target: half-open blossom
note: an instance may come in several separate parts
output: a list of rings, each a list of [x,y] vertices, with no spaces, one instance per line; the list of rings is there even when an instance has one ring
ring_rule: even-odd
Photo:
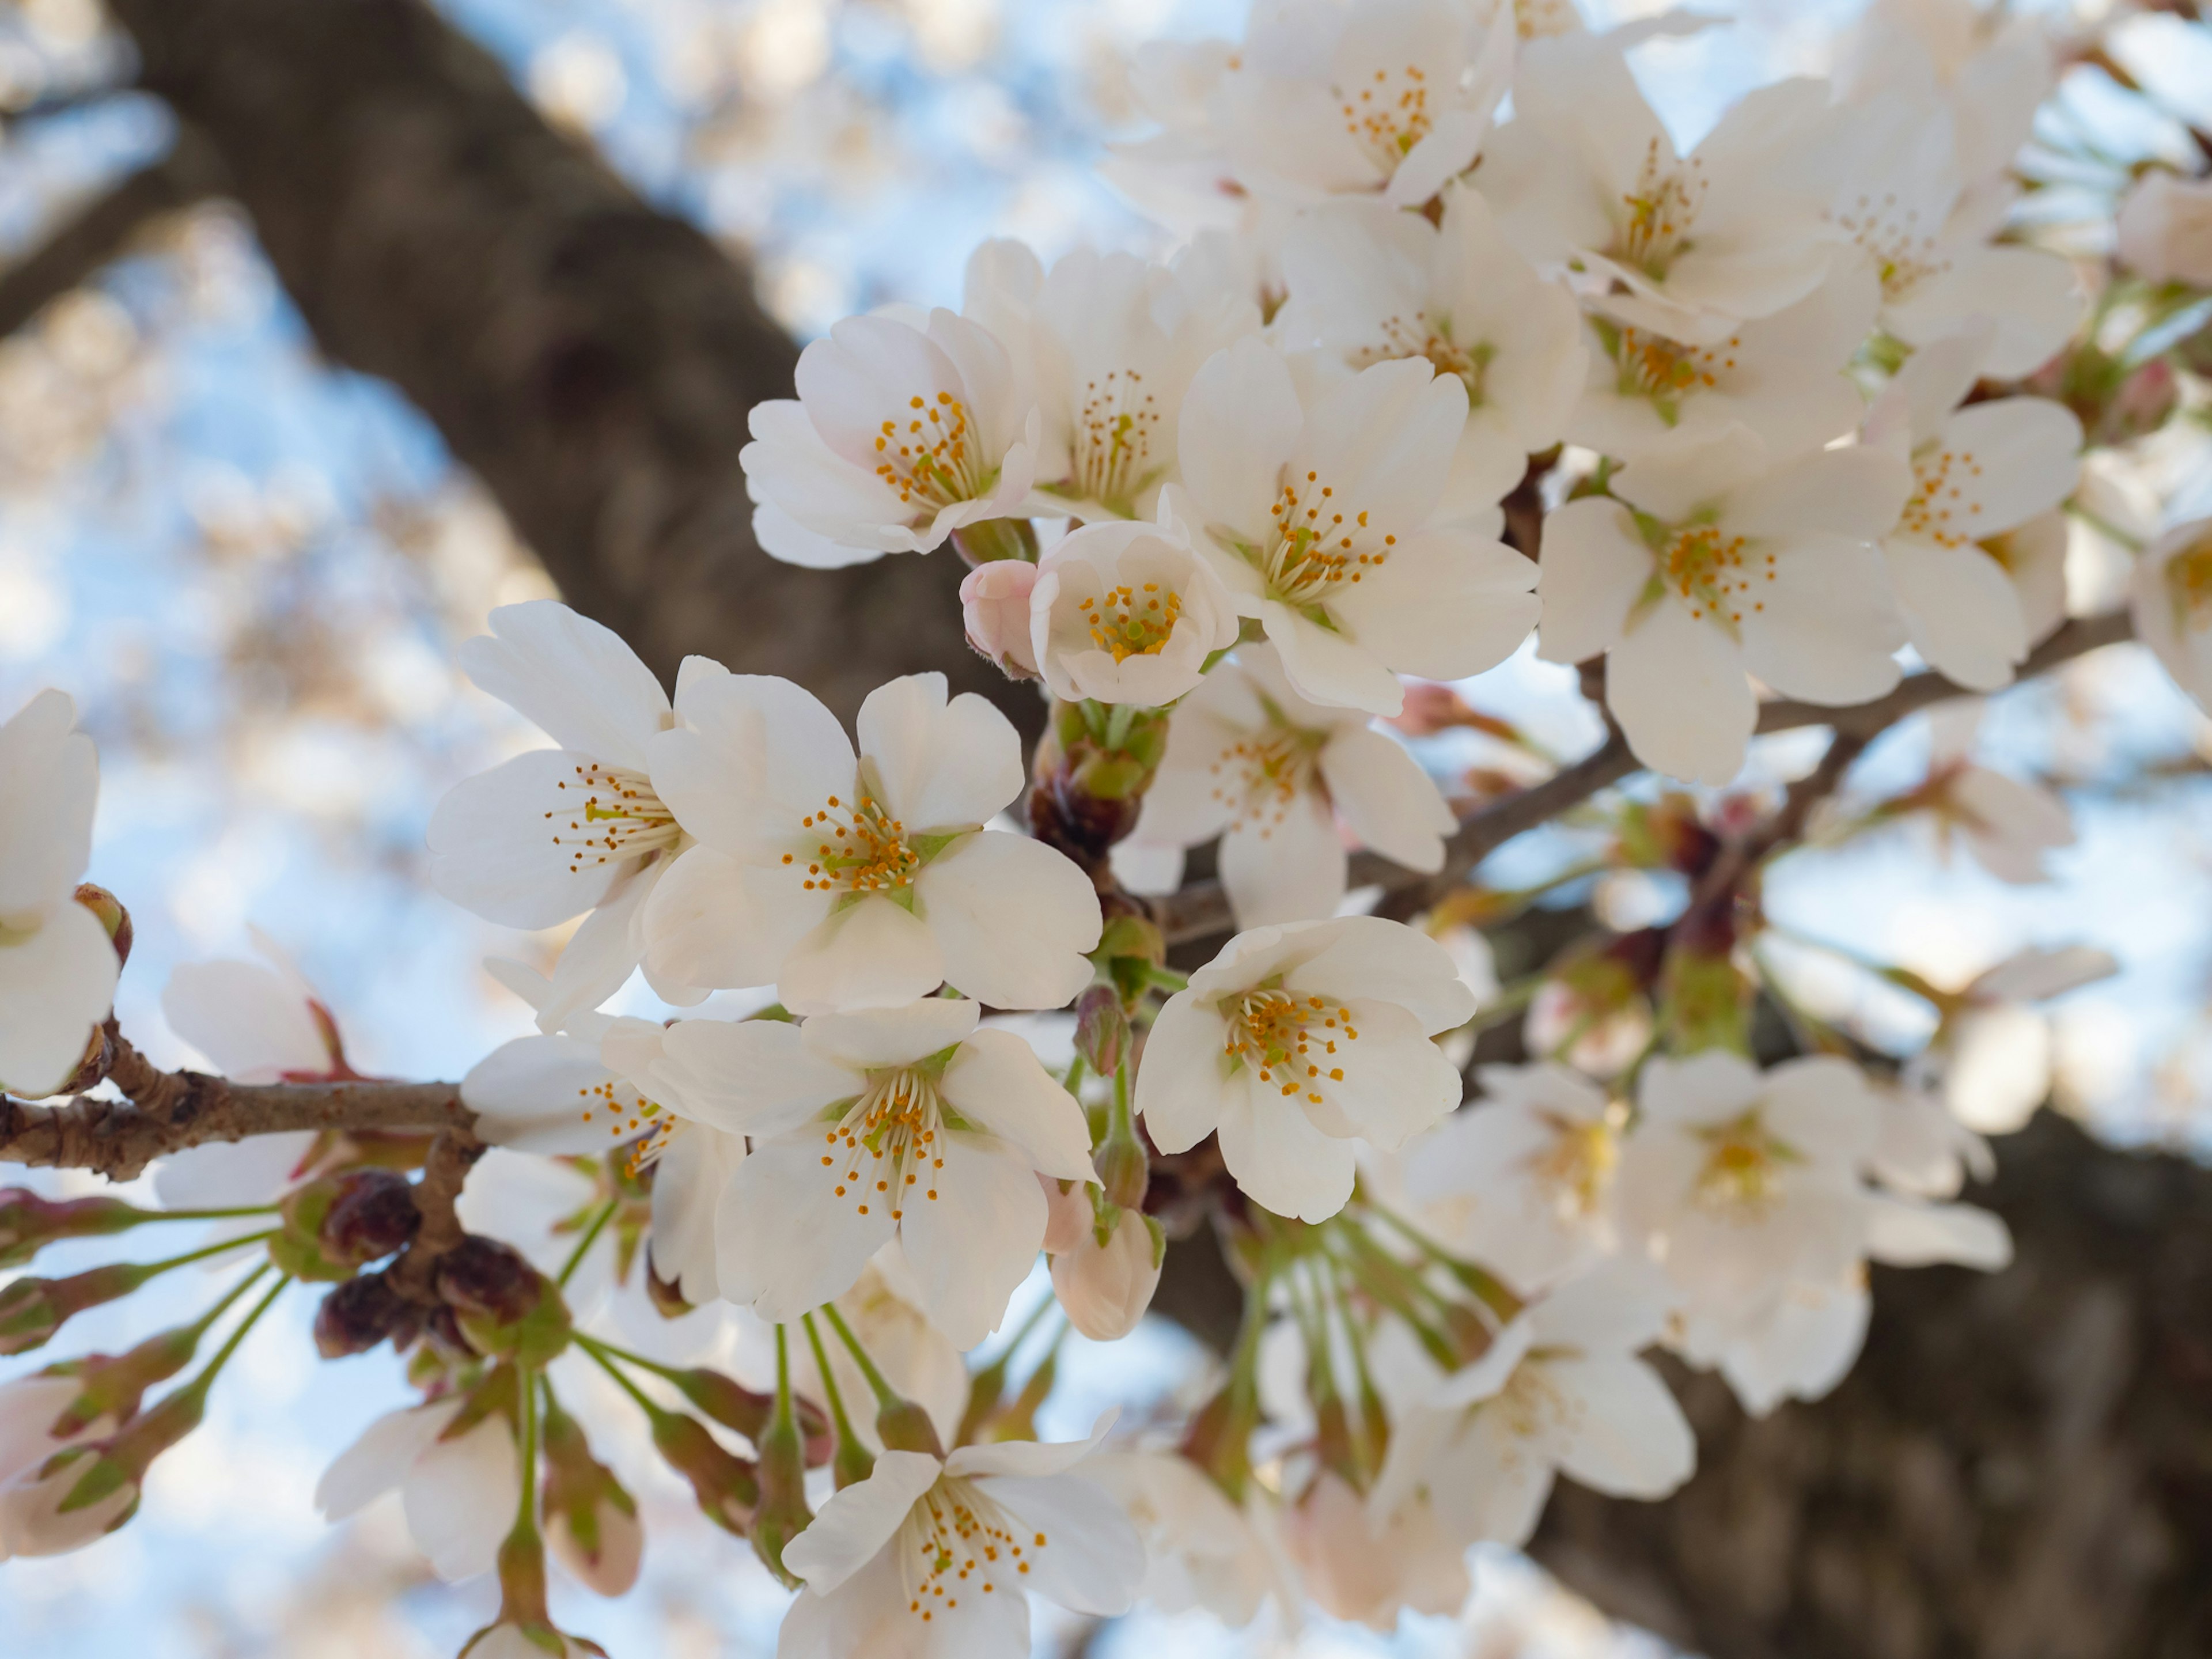
[[[1853,429],[1864,412],[1864,402],[1846,367],[1870,331],[1878,286],[1863,264],[1847,261],[1808,296],[1766,317],[1741,323],[1726,336],[1705,345],[1689,345],[1604,315],[1601,301],[1585,319],[1590,346],[1587,381],[1564,430],[1569,440],[1618,459],[1631,460],[1659,449],[1711,439],[1734,423],[1747,427],[1778,454],[1817,448]]]
[[[116,953],[100,921],[73,896],[89,863],[93,815],[98,784],[98,760],[93,740],[76,729],[75,705],[64,693],[46,690],[0,726],[0,1086],[32,1097],[49,1094],[66,1083],[83,1059],[94,1029],[108,1013],[119,969]]]
[[[1358,1141],[1392,1149],[1440,1119],[1460,1100],[1459,1073],[1429,1039],[1473,1018],[1475,1001],[1447,951],[1428,936],[1397,922],[1361,916],[1265,927],[1240,933],[1160,1010],[1140,1059],[1134,1103],[1159,1150],[1179,1152],[1215,1133],[1228,1170],[1249,1198],[1278,1213],[1319,1222],[1340,1211],[1352,1190]]]
[[[976,324],[939,308],[921,327],[900,316],[871,315],[845,319],[803,350],[795,376],[799,399],[761,402],[749,416],[752,439],[738,457],[757,507],[753,529],[763,550],[790,562],[824,568],[868,561],[888,552],[932,550],[961,526],[1017,514],[1031,486],[1040,434],[1038,417],[999,340]]]
[[[2212,516],[2179,524],[2159,537],[2137,560],[2133,574],[2131,615],[2136,637],[2148,646],[2173,679],[2202,708],[2212,710]]]
[[[1036,675],[1038,665],[1031,643],[1030,597],[1037,578],[1037,566],[1023,558],[992,560],[971,569],[963,579],[960,589],[965,632],[971,647],[1012,678],[1030,678]]]
[[[1863,1264],[1868,1257],[1914,1264],[1946,1260],[1991,1269],[2009,1261],[2010,1241],[2002,1224],[1984,1211],[1884,1194],[1863,1182],[1881,1133],[1882,1103],[1856,1066],[1828,1056],[1792,1060],[1763,1073],[1740,1055],[1711,1050],[1685,1059],[1653,1059],[1641,1074],[1637,1123],[1623,1144],[1619,1211],[1625,1237],[1647,1242],[1682,1301],[1673,1340],[1693,1363],[1717,1366],[1749,1410],[1762,1414],[1786,1397],[1818,1398],[1844,1376],[1863,1340],[1869,1306]]]
[[[1441,1239],[1524,1291],[1541,1289],[1588,1264],[1612,1247],[1611,1186],[1618,1158],[1619,1122],[1605,1091],[1563,1065],[1543,1063],[1522,1066],[1486,1065],[1478,1073],[1480,1097],[1407,1146],[1400,1161],[1405,1189]]]
[[[1936,669],[1970,689],[1990,691],[2009,683],[2029,647],[2027,617],[2008,571],[1981,544],[2043,514],[2071,493],[2079,477],[2082,429],[2074,413],[2053,399],[2019,397],[1962,404],[1983,371],[1991,335],[1985,323],[1917,350],[1885,391],[1867,418],[1866,441],[1909,455],[1913,483],[1900,516],[1882,538],[1883,553],[1916,649]]]
[[[1722,784],[1740,769],[1758,713],[1747,672],[1787,695],[1843,705],[1883,695],[1900,677],[1892,656],[1905,634],[1872,541],[1893,523],[1909,478],[1902,458],[1875,448],[1844,448],[1778,459],[1740,428],[1703,445],[1645,457],[1611,479],[1612,497],[1572,501],[1547,518],[1540,590],[1544,609],[1538,653],[1547,660],[1571,664],[1605,653],[1607,702],[1639,761],[1680,778]]]
[[[1446,1535],[1459,1546],[1486,1540],[1517,1548],[1532,1535],[1558,1472],[1607,1496],[1657,1498],[1680,1486],[1695,1468],[1695,1437],[1662,1378],[1636,1354],[1658,1338],[1668,1311],[1665,1282],[1645,1262],[1618,1260],[1604,1262],[1536,1301],[1496,1334],[1480,1360],[1445,1378],[1425,1401],[1399,1414],[1370,1507],[1379,1516],[1390,1516],[1415,1500],[1425,1500]]]
[[[1364,202],[1336,204],[1300,216],[1285,240],[1284,263],[1291,297],[1275,322],[1279,335],[1292,344],[1310,339],[1355,370],[1392,358],[1422,358],[1462,381],[1468,392],[1469,413],[1454,462],[1449,500],[1468,511],[1490,507],[1522,481],[1529,455],[1559,442],[1581,388],[1587,356],[1579,337],[1577,307],[1560,285],[1543,280],[1506,240],[1484,198],[1471,187],[1455,184],[1444,190],[1440,221]]]
[[[1053,695],[1066,700],[1164,707],[1200,685],[1207,659],[1236,643],[1241,624],[1235,601],[1210,562],[1191,547],[1185,528],[1170,518],[1157,525],[1127,521],[1095,523],[1076,529],[1052,547],[1039,562],[1032,599],[1030,653]]]
[[[1820,149],[1827,129],[1826,88],[1803,79],[1759,88],[1737,102],[1689,155],[1682,156],[1638,88],[1616,42],[1565,38],[1533,43],[1525,52],[1514,85],[1515,118],[1490,140],[1480,185],[1519,250],[1541,270],[1566,270],[1621,322],[1692,344],[1724,341],[1742,320],[1770,315],[1809,294],[1828,272],[1838,234],[1822,217]]]
[[[1011,1294],[1030,1271],[1046,1229],[1047,1205],[1035,1175],[1082,1181],[1091,1176],[1091,1134],[1080,1108],[1014,1034],[977,1026],[978,1005],[963,1000],[927,999],[900,1007],[817,1017],[805,1023],[684,1021],[670,1030],[665,1044],[686,1111],[753,1145],[726,1188],[718,1229],[721,1293],[773,1320],[788,1320],[844,1292],[882,1247],[896,1237],[927,1314],[963,1349],[995,1328]]]
[[[1347,882],[1346,832],[1411,870],[1440,870],[1455,818],[1434,782],[1404,746],[1374,727],[1366,712],[1314,704],[1293,690],[1272,647],[1255,643],[1218,666],[1171,715],[1166,750],[1128,846],[1176,851],[1150,881],[1140,876],[1134,890],[1170,890],[1180,882],[1180,850],[1220,837],[1218,869],[1237,919],[1244,927],[1330,917],[1344,900]]]
[[[997,240],[980,246],[968,266],[963,310],[1006,344],[1020,375],[1033,389],[1042,425],[1035,470],[1038,507],[1087,520],[1151,518],[1162,486],[1174,477],[1182,402],[1196,369],[1213,352],[1260,327],[1259,309],[1246,295],[1199,278],[1189,266],[1158,266],[1125,253],[1068,252],[1046,271],[1024,246]]]
[[[458,657],[474,683],[539,726],[559,746],[526,752],[457,786],[441,800],[428,825],[431,881],[445,896],[492,921],[519,928],[547,928],[585,915],[553,975],[553,994],[540,1015],[542,1029],[555,1030],[569,1012],[598,1006],[622,986],[646,954],[641,922],[647,901],[686,838],[648,778],[647,745],[676,719],[667,696],[656,678],[615,632],[550,599],[500,607],[490,615],[491,633],[464,642]],[[699,994],[647,968],[664,1000],[696,1002]],[[686,661],[681,684],[722,674],[717,665],[696,657]]]
[[[467,1398],[457,1395],[389,1413],[375,1420],[326,1470],[316,1489],[316,1504],[328,1520],[339,1521],[357,1513],[386,1492],[398,1488],[410,1534],[441,1578],[457,1583],[492,1571],[501,1540],[513,1524],[520,1496],[521,1474],[512,1422],[498,1410],[474,1419],[463,1417]]]
[[[685,724],[653,744],[653,781],[699,838],[661,884],[646,918],[650,961],[663,975],[721,987],[776,983],[781,1002],[800,1013],[902,1004],[946,983],[1002,1009],[1061,1006],[1087,983],[1102,922],[1092,883],[1062,854],[1018,834],[981,828],[1018,797],[1024,783],[1020,742],[1006,717],[973,693],[949,698],[944,675],[933,673],[897,678],[872,693],[859,713],[859,755],[834,715],[804,689],[775,677],[725,676],[696,683],[679,703]]]
[[[784,1548],[784,1564],[806,1584],[781,1627],[777,1659],[848,1659],[860,1654],[910,1655],[925,1659],[1021,1659],[1030,1651],[1029,1590],[1080,1613],[1109,1618],[1127,1611],[1146,1575],[1143,1542],[1112,1498],[1080,1473],[1113,1418],[1109,1412],[1085,1442],[1014,1442],[960,1447],[943,1459],[915,1450],[890,1450],[879,1455],[870,1476],[830,1497],[808,1528]]]
[[[953,1442],[969,1401],[972,1380],[963,1352],[929,1319],[924,1308],[925,1297],[902,1250],[895,1243],[878,1252],[852,1286],[831,1301],[880,1372],[896,1393],[922,1407],[944,1443]],[[840,1341],[825,1341],[830,1377],[843,1401],[868,1399],[869,1384],[848,1349]],[[811,1346],[800,1342],[792,1357],[794,1392],[827,1412],[829,1395]],[[863,1409],[853,1419],[855,1433],[872,1451],[883,1449],[874,1414]]]
[[[1534,620],[1534,566],[1510,548],[1452,524],[1446,490],[1468,408],[1464,380],[1419,357],[1380,362],[1313,395],[1309,407],[1281,355],[1253,339],[1217,355],[1199,372],[1187,402],[1180,449],[1186,496],[1176,514],[1202,531],[1201,544],[1246,616],[1258,619],[1280,654],[1288,681],[1310,701],[1394,715],[1403,704],[1400,672],[1437,679],[1464,678],[1496,665],[1519,646]]]
[[[59,1450],[81,1441],[106,1437],[118,1425],[112,1416],[103,1415],[57,1435],[54,1430],[85,1394],[82,1377],[42,1372],[17,1377],[0,1385],[0,1487],[40,1467]]]

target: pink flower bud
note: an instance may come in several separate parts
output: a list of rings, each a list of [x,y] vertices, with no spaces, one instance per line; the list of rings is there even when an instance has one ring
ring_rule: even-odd
[[[1092,1209],[1087,1193],[1087,1183],[1077,1182],[1064,1188],[1060,1180],[1040,1173],[1036,1176],[1048,1200],[1048,1222],[1041,1248],[1050,1256],[1071,1250],[1092,1225]]]
[[[971,646],[1014,678],[1035,678],[1039,672],[1030,635],[1030,595],[1038,574],[1036,566],[1019,559],[1006,559],[979,565],[963,579],[960,591],[967,635]]]
[[[1093,1340],[1113,1340],[1128,1334],[1148,1309],[1160,1277],[1164,1243],[1150,1219],[1134,1210],[1119,1210],[1105,1243],[1100,1244],[1096,1226],[1085,1226],[1073,1249],[1052,1257],[1051,1273],[1056,1296],[1075,1329]]]

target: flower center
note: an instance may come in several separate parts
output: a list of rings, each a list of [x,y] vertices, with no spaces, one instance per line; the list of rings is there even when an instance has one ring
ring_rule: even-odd
[[[801,829],[811,832],[802,850],[782,854],[781,864],[795,866],[801,859],[806,860],[803,889],[860,895],[890,892],[909,886],[925,860],[907,843],[902,821],[893,819],[881,805],[865,794],[850,805],[832,794],[823,808],[802,818]]]
[[[1693,620],[1711,617],[1734,625],[1743,620],[1745,599],[1758,575],[1774,580],[1775,555],[1759,555],[1745,537],[1726,535],[1717,526],[1692,526],[1666,533],[1658,550],[1655,580],[1662,588],[1673,591],[1689,606]],[[1763,601],[1752,604],[1753,611],[1764,611]],[[1754,568],[1763,557],[1764,569]]]
[[[1601,337],[1617,370],[1615,387],[1618,395],[1650,400],[1669,428],[1679,421],[1680,398],[1701,389],[1712,389],[1717,386],[1717,371],[1734,370],[1741,340],[1734,336],[1722,344],[1709,348],[1689,347],[1650,332],[1626,326],[1615,328],[1601,325]]]
[[[1761,1218],[1776,1197],[1784,1164],[1796,1161],[1795,1152],[1765,1129],[1755,1108],[1734,1121],[1700,1132],[1708,1152],[1692,1189],[1692,1202],[1700,1209],[1734,1219],[1753,1220]]]
[[[877,475],[898,493],[902,504],[912,504],[917,498],[925,504],[939,507],[982,495],[986,481],[981,472],[969,416],[963,404],[949,392],[939,391],[933,400],[917,394],[910,398],[905,416],[883,421],[875,441]]]
[[[567,803],[544,814],[555,825],[554,844],[567,850],[572,873],[623,859],[642,859],[673,847],[682,836],[672,813],[661,803],[644,775],[596,762],[586,762],[574,767],[574,775],[556,784]]]
[[[1030,1574],[1031,1563],[1048,1545],[1046,1533],[1026,1527],[969,1480],[945,1474],[913,1506],[902,1525],[898,1553],[908,1613],[928,1623],[938,1610],[952,1611],[963,1594],[994,1594],[1003,1584],[1018,1595],[1021,1579]]]
[[[1126,506],[1157,471],[1151,464],[1152,446],[1162,419],[1153,395],[1143,386],[1141,375],[1134,369],[1109,371],[1103,380],[1088,380],[1075,424],[1074,479],[1079,492],[1085,497],[1108,505]]]
[[[1117,665],[1133,655],[1155,655],[1168,645],[1181,611],[1180,595],[1170,590],[1163,596],[1158,582],[1145,582],[1137,590],[1125,584],[1107,591],[1101,599],[1085,598],[1079,605],[1095,647],[1111,654]]]
[[[2166,564],[2163,579],[2178,629],[2185,633],[2202,628],[2212,616],[2212,535],[2205,536],[2175,556]]]
[[[1543,1364],[1523,1362],[1516,1367],[1504,1388],[1480,1409],[1498,1413],[1515,1441],[1535,1440],[1554,1428],[1573,1430],[1584,1413],[1559,1387]]]
[[[1268,596],[1288,605],[1322,605],[1340,583],[1358,584],[1367,571],[1381,568],[1397,538],[1393,535],[1376,537],[1369,527],[1367,511],[1347,514],[1331,486],[1321,484],[1316,472],[1309,471],[1302,483],[1285,483],[1269,514],[1274,522],[1267,547],[1256,561],[1266,580]]]
[[[1663,280],[1672,259],[1689,246],[1688,235],[1708,188],[1698,158],[1678,163],[1668,161],[1656,136],[1649,143],[1635,185],[1620,198],[1626,210],[1607,256],[1638,269],[1655,280]]]
[[[576,1091],[581,1103],[580,1120],[587,1125],[605,1121],[611,1140],[618,1142],[631,1137],[640,1137],[629,1158],[629,1171],[634,1176],[658,1160],[684,1122],[624,1080],[610,1078]]]
[[[1438,374],[1457,375],[1467,387],[1471,408],[1484,405],[1486,368],[1496,355],[1496,346],[1486,341],[1463,346],[1452,338],[1449,319],[1431,319],[1425,311],[1417,311],[1410,319],[1395,313],[1382,323],[1382,343],[1358,350],[1352,366],[1361,369],[1382,362],[1418,358],[1425,359]]]
[[[1577,1121],[1546,1114],[1547,1121],[1553,1131],[1553,1143],[1531,1158],[1530,1169],[1540,1186],[1549,1194],[1555,1212],[1562,1221],[1577,1220],[1595,1213],[1619,1157],[1616,1136],[1605,1121]]]
[[[1929,446],[1912,457],[1916,486],[1903,511],[1899,533],[1931,541],[1946,548],[1957,548],[1973,539],[1971,529],[1954,521],[1963,515],[1968,519],[1983,512],[1980,502],[1964,500],[1965,481],[1978,477],[1984,470],[1972,452],[1953,452],[1944,446]]]
[[[1429,132],[1432,125],[1425,75],[1417,65],[1407,64],[1400,71],[1377,67],[1370,82],[1350,88],[1334,88],[1347,131],[1386,175],[1395,173],[1399,163]]]
[[[1217,781],[1212,797],[1231,807],[1233,823],[1257,825],[1263,839],[1283,823],[1302,790],[1318,786],[1316,761],[1324,736],[1279,723],[1263,734],[1250,734],[1223,747],[1208,770]]]
[[[1878,204],[1869,195],[1860,195],[1850,211],[1836,216],[1836,221],[1875,261],[1885,300],[1893,302],[1901,300],[1926,280],[1951,270],[1951,260],[1937,256],[1936,234],[1922,227],[1917,208],[1900,209],[1894,192],[1886,194]]]
[[[1296,1096],[1304,1086],[1309,1102],[1321,1104],[1324,1096],[1313,1089],[1322,1079],[1342,1083],[1345,1074],[1341,1064],[1326,1064],[1339,1054],[1339,1044],[1357,1042],[1358,1035],[1347,1006],[1318,994],[1301,996],[1279,988],[1243,993],[1224,1008],[1228,1032],[1224,1053],[1231,1061],[1254,1068],[1260,1081],[1276,1085],[1283,1097]]]
[[[832,1172],[835,1197],[851,1200],[859,1216],[870,1216],[878,1206],[886,1206],[894,1223],[902,1219],[908,1189],[921,1186],[927,1201],[938,1200],[939,1190],[919,1179],[926,1172],[933,1182],[944,1162],[939,1139],[943,1129],[943,1109],[933,1081],[911,1067],[871,1074],[871,1086],[848,1107],[841,1119],[826,1130],[822,1167]]]

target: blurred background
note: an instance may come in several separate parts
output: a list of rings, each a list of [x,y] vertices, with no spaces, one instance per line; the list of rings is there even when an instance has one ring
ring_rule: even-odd
[[[295,958],[341,1019],[353,1063],[368,1073],[452,1078],[529,1022],[480,968],[487,952],[547,956],[556,941],[505,934],[439,900],[423,880],[423,825],[447,787],[540,738],[456,674],[451,652],[496,605],[556,591],[490,500],[398,392],[321,359],[237,210],[216,203],[149,221],[124,256],[0,343],[0,715],[48,684],[74,694],[104,765],[93,875],[131,906],[138,937],[118,1011],[137,1042],[165,1065],[195,1058],[161,1017],[159,992],[179,962],[252,954],[257,927]],[[1237,33],[1243,0],[444,0],[447,18],[491,51],[549,120],[595,146],[639,192],[753,259],[764,305],[799,339],[887,300],[957,305],[962,264],[983,236],[1020,235],[1048,258],[1079,242],[1158,252],[1168,244],[1091,173],[1106,140],[1138,129],[1127,58],[1146,38]],[[2123,972],[2057,1005],[2050,1041],[2059,1100],[2113,1138],[2202,1142],[2212,870],[2200,786],[2205,724],[2141,653],[2113,652],[2003,701],[1983,732],[1984,755],[2068,784],[2081,834],[2043,888],[2011,889],[1901,833],[1786,865],[1773,903],[1790,925],[1955,984],[2025,944],[2099,943]],[[158,1465],[137,1523],[79,1555],[0,1565],[0,1650],[13,1659],[441,1659],[490,1612],[489,1583],[451,1593],[425,1578],[389,1503],[351,1527],[326,1531],[311,1503],[319,1471],[398,1391],[388,1355],[320,1366],[303,1338],[306,1308],[255,1333],[205,1431]],[[16,258],[173,141],[161,106],[130,90],[131,50],[94,0],[0,4],[0,253]],[[1329,1626],[1227,1635],[1204,1621],[1135,1617],[1103,1631],[1042,1626],[1041,1652],[1461,1656],[1493,1659],[1657,1652],[1504,1554],[1481,1561],[1476,1601],[1460,1620],[1409,1620],[1395,1638]],[[641,1478],[653,1527],[643,1583],[620,1604],[556,1601],[564,1623],[623,1655],[769,1654],[783,1599],[740,1545],[685,1517],[689,1495]],[[1731,26],[1638,49],[1636,70],[1686,145],[1747,86],[1824,66],[1854,0],[1705,2]],[[1073,1343],[1046,1431],[1079,1433],[1104,1400],[1170,1401],[1197,1374],[1196,1346],[1158,1320],[1110,1350]],[[1523,658],[1463,690],[1570,746],[1587,719],[1566,675]],[[2201,456],[2137,455],[2097,486],[2121,528],[2154,529],[2161,491],[2212,511]],[[2171,142],[2093,84],[2069,85],[2069,121],[2121,154]],[[2079,528],[2069,571],[2078,611],[2116,603],[2125,561]],[[1920,720],[1887,738],[1863,775],[1905,787],[1927,761]],[[1633,0],[1582,0],[1600,27],[1661,9]],[[1863,1009],[1909,1047],[1914,1012]],[[1760,762],[1777,775],[1804,763],[1778,740]]]

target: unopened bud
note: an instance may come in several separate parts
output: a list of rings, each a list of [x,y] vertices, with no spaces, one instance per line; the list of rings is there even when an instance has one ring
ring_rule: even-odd
[[[1076,1001],[1077,1025],[1074,1040],[1076,1051],[1097,1075],[1110,1078],[1116,1073],[1128,1048],[1129,1025],[1119,989],[1110,985],[1093,984]]]
[[[27,1263],[46,1244],[64,1239],[105,1236],[119,1233],[155,1218],[155,1214],[114,1199],[95,1196],[70,1200],[52,1200],[25,1188],[0,1188],[0,1269]]]
[[[691,1485],[702,1511],[718,1525],[739,1536],[746,1534],[761,1498],[756,1466],[724,1449],[699,1420],[680,1413],[656,1412],[652,1419],[652,1435],[659,1454]]]
[[[1052,1257],[1050,1272],[1055,1294],[1074,1329],[1093,1340],[1115,1340],[1129,1333],[1149,1308],[1161,1276],[1165,1238],[1152,1218],[1132,1208],[1109,1209],[1102,1203],[1097,1224],[1085,1229],[1074,1249]]]
[[[21,1278],[0,1288],[0,1356],[11,1356],[41,1347],[74,1315],[129,1294],[147,1282],[156,1270],[146,1264],[113,1263],[63,1279]]]
[[[421,1331],[423,1310],[394,1291],[386,1273],[366,1274],[337,1285],[325,1298],[316,1316],[313,1334],[322,1358],[334,1359],[366,1352],[389,1339],[396,1350],[404,1350]]]
[[[27,1557],[57,1554],[82,1547],[125,1523],[137,1510],[144,1475],[155,1459],[198,1427],[204,1413],[204,1389],[192,1385],[172,1394],[153,1410],[134,1419],[105,1442],[67,1449],[51,1457],[37,1474],[0,1488],[0,1534],[14,1554]]]
[[[440,1258],[435,1282],[441,1300],[453,1313],[462,1337],[476,1352],[535,1367],[547,1364],[567,1346],[571,1325],[558,1288],[509,1245],[471,1235]]]
[[[91,912],[100,921],[111,940],[120,964],[127,964],[136,935],[128,909],[111,893],[94,884],[80,884],[73,894],[76,902]]]
[[[635,1500],[609,1470],[593,1457],[581,1427],[549,1398],[542,1423],[543,1446],[547,1466],[541,1504],[549,1548],[572,1576],[602,1596],[619,1596],[632,1588],[639,1574],[644,1537]]]
[[[933,1423],[926,1410],[915,1401],[896,1397],[878,1409],[876,1425],[879,1439],[885,1449],[920,1452],[942,1459],[945,1454]]]
[[[1141,1209],[1150,1182],[1150,1164],[1146,1147],[1133,1133],[1111,1134],[1093,1159],[1107,1200],[1122,1209]]]
[[[1091,1182],[1066,1182],[1041,1173],[1036,1176],[1048,1202],[1048,1221],[1041,1248],[1049,1256],[1073,1249],[1080,1237],[1092,1226],[1094,1217],[1089,1196]]]
[[[422,1223],[411,1183],[398,1172],[380,1168],[350,1170],[334,1178],[335,1190],[318,1236],[325,1253],[350,1265],[361,1265],[391,1255],[410,1242]]]
[[[759,1443],[761,1503],[752,1531],[754,1548],[765,1565],[789,1588],[798,1588],[799,1581],[783,1566],[783,1548],[811,1523],[812,1516],[805,1495],[805,1456],[795,1416],[786,1413],[775,1418]]]

